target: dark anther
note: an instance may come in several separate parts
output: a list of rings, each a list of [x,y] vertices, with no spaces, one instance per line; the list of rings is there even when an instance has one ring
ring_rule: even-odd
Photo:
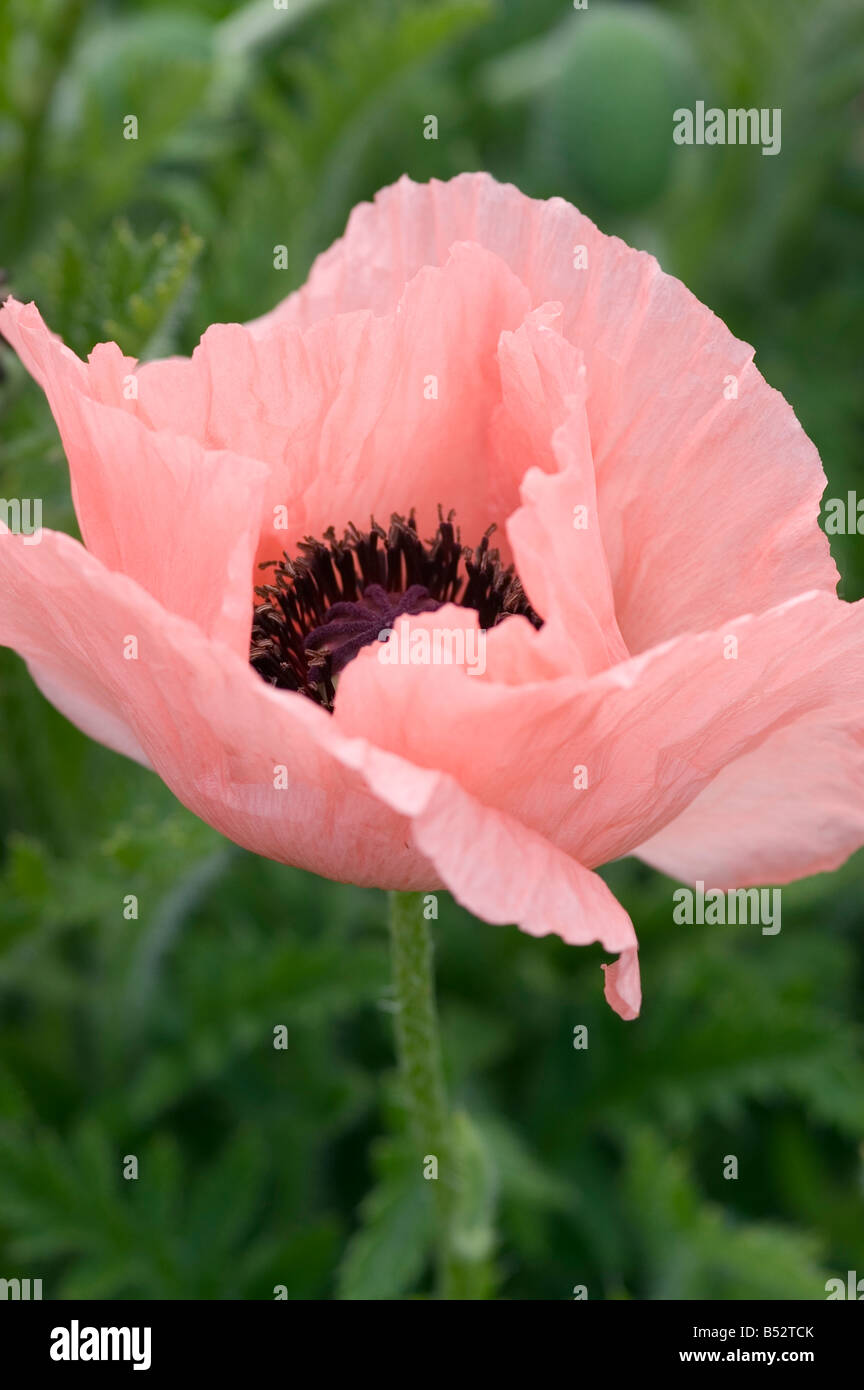
[[[511,615],[523,615],[538,629],[543,621],[532,609],[512,566],[503,567],[497,550],[490,546],[491,527],[474,550],[462,546],[451,514],[445,519],[440,512],[436,535],[427,543],[420,541],[413,512],[407,519],[394,513],[387,532],[373,520],[367,533],[350,525],[340,541],[331,527],[321,541],[308,538],[300,544],[300,555],[266,563],[262,568],[274,571],[271,582],[255,589],[260,601],[255,605],[249,661],[261,676],[274,686],[301,692],[332,712],[336,678],[362,647],[378,640],[400,615],[432,612],[451,602],[477,610],[481,628],[488,629]]]

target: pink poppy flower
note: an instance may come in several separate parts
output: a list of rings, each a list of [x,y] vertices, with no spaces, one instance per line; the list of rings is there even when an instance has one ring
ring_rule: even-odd
[[[539,203],[479,173],[421,187],[406,178],[353,211],[345,236],[318,259],[305,286],[256,323],[212,325],[191,357],[137,364],[112,343],[97,345],[84,364],[47,329],[34,306],[6,301],[0,328],[48,396],[67,454],[83,544],[55,532],[0,540],[0,640],[22,654],[43,694],[87,734],[153,768],[189,809],[249,850],[339,880],[402,890],[447,888],[478,917],[577,943],[598,942],[620,958],[606,969],[606,998],[625,1019],[639,1012],[640,994],[635,930],[595,867],[633,853],[673,875],[719,887],[781,882],[836,866],[864,841],[864,720],[861,713],[862,608],[836,599],[837,575],[817,519],[824,478],[817,452],[784,400],[753,367],[753,353],[680,283],[559,199]]]

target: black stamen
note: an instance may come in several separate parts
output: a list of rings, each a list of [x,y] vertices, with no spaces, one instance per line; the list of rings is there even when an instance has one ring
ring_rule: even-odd
[[[394,513],[386,533],[374,520],[365,534],[351,524],[340,541],[331,527],[321,542],[308,538],[300,544],[300,556],[267,562],[261,568],[274,570],[273,582],[255,589],[261,601],[254,607],[250,662],[262,677],[274,686],[299,691],[332,711],[335,694],[335,678],[362,647],[371,643],[401,615],[435,611],[447,602],[477,610],[481,628],[488,629],[511,615],[523,615],[538,629],[543,622],[528,602],[513,566],[503,567],[497,549],[490,547],[491,526],[475,550],[462,546],[452,513],[445,519],[440,511],[437,533],[427,544],[420,541],[413,512],[407,519]]]

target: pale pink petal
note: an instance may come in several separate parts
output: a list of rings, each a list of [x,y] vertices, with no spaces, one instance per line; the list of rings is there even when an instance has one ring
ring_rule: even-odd
[[[26,547],[19,536],[0,534],[0,645],[10,645],[24,657],[58,706],[85,729],[147,762],[190,810],[239,844],[265,856],[339,880],[380,887],[430,890],[440,885],[436,873],[412,842],[409,822],[371,793],[363,777],[336,758],[328,745],[342,742],[331,717],[305,697],[272,689],[235,652],[206,638],[197,626],[166,611],[131,579],[111,573],[72,538],[44,530],[38,546]],[[130,635],[137,640],[137,658],[125,659]],[[99,735],[99,713],[107,716],[103,733]]]
[[[641,1007],[642,995],[638,956],[638,949],[630,949],[623,952],[616,962],[603,966],[605,973],[604,993],[608,1003],[625,1021],[638,1017]]]
[[[137,581],[170,610],[193,620],[207,633],[243,653],[248,653],[254,571],[267,473],[264,465],[229,451],[207,451],[190,438],[151,430],[136,416],[134,398],[124,405],[123,383],[135,364],[111,344],[93,352],[90,367],[82,363],[46,328],[35,308],[9,300],[0,312],[0,327],[45,389],[69,460],[74,503],[85,544],[106,566]]]
[[[0,333],[14,349],[28,371],[47,394],[50,377],[61,377],[69,390],[76,388],[85,392],[88,388],[88,375],[86,365],[46,326],[34,303],[21,303],[9,295],[0,306]],[[110,345],[115,349],[121,363],[125,361],[134,366],[134,359],[124,359],[116,345]]]
[[[589,429],[597,473],[600,519],[614,587],[619,626],[630,651],[641,651],[674,634],[713,626],[717,613],[760,612],[810,589],[834,590],[838,577],[817,518],[825,481],[818,455],[785,400],[767,385],[752,363],[752,348],[741,342],[677,280],[663,273],[653,258],[605,235],[564,200],[535,201],[484,174],[463,174],[447,183],[418,185],[405,178],[353,211],[345,236],[317,260],[306,285],[261,322],[307,326],[334,312],[368,307],[379,315],[392,311],[409,279],[424,265],[443,265],[454,242],[469,240],[484,246],[507,263],[531,293],[533,307],[560,301],[564,334],[583,351],[587,368]]]
[[[72,539],[46,530],[38,547],[26,548],[18,536],[0,535],[0,643],[14,646],[45,678],[46,686],[64,709],[95,731],[94,710],[105,711],[111,743],[138,750],[185,805],[236,842],[272,858],[355,883],[410,889],[449,887],[468,908],[491,922],[516,922],[533,935],[556,933],[569,942],[601,941],[609,951],[631,950],[636,941],[629,918],[600,879],[510,818],[475,802],[452,779],[425,771],[342,734],[334,720],[302,696],[272,690],[238,656],[206,639],[195,626],[166,612],[131,580],[110,573]],[[126,661],[123,655],[130,633],[138,639],[137,659]],[[286,774],[286,789],[274,785],[276,771]]]
[[[435,533],[439,507],[454,510],[465,544],[476,544],[493,519],[493,489],[498,488],[488,442],[491,417],[501,395],[496,351],[501,333],[521,323],[528,304],[527,292],[502,262],[479,247],[455,246],[443,269],[421,269],[386,318],[355,312],[313,326],[307,333],[279,324],[257,334],[237,324],[211,327],[181,375],[190,389],[181,393],[171,386],[178,369],[175,362],[149,364],[140,371],[140,406],[151,425],[193,435],[212,448],[231,448],[265,461],[272,472],[259,558],[269,559],[333,525],[340,534],[350,521],[366,528],[372,515],[385,525],[394,511],[406,514],[415,508],[422,537]],[[512,509],[518,501],[518,477],[508,485],[505,509]],[[238,410],[238,399],[253,404]]]
[[[514,817],[590,868],[633,851],[681,814],[728,764],[751,753],[807,711],[824,723],[844,725],[864,739],[864,720],[859,693],[864,677],[864,604],[848,605],[825,593],[813,593],[762,615],[734,620],[714,632],[680,638],[589,679],[569,677],[518,683],[500,681],[500,657],[481,676],[452,665],[384,664],[374,652],[361,652],[341,677],[334,718],[347,736],[360,737],[417,765],[446,772],[480,802]],[[451,629],[473,620],[466,611],[446,606],[436,613],[399,621],[412,627]],[[848,842],[856,843],[860,813],[850,805],[847,812]],[[487,636],[487,652],[497,646],[497,629]]]
[[[679,817],[637,849],[641,858],[674,877],[719,888],[780,884],[836,868],[864,843],[864,729],[858,713],[845,723],[835,722],[829,713],[808,713],[768,737],[756,750],[725,766]]]
[[[638,962],[635,933],[630,919],[601,878],[510,817],[474,801],[451,777],[414,767],[357,739],[343,743],[340,754],[350,765],[362,770],[373,790],[396,811],[410,818],[414,842],[459,902],[485,921],[498,924],[517,923],[524,932],[540,937],[553,932],[572,945],[600,941],[606,950],[622,953],[627,962],[625,979],[619,991],[611,991],[607,972],[606,998],[623,1018],[634,1018],[639,1011]],[[608,968],[617,971],[620,961]]]
[[[495,418],[496,451],[502,476],[521,477],[521,507],[508,518],[507,531],[519,577],[534,608],[545,619],[539,649],[574,673],[592,674],[628,656],[616,621],[611,581],[599,525],[594,470],[585,404],[585,373],[580,354],[554,331],[554,317],[540,310],[514,333],[503,335],[499,351],[504,396]],[[526,460],[534,463],[525,473]]]
[[[563,466],[553,447],[553,435],[577,410],[585,436],[579,447],[591,458],[585,410],[586,382],[583,354],[560,333],[562,309],[559,304],[545,304],[531,312],[516,330],[502,332],[496,351],[501,384],[500,397],[491,424],[490,438],[495,462],[495,478],[502,482],[496,510],[506,515],[505,503],[511,501],[530,464],[547,472],[556,472]]]
[[[37,687],[49,702],[86,735],[110,749],[149,767],[149,761],[134,735],[94,675],[81,668],[72,679],[64,662],[57,663],[49,657],[43,667],[35,661],[28,662],[28,669]]]

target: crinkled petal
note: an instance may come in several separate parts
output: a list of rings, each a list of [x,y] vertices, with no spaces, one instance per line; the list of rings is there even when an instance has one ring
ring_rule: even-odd
[[[682,637],[588,679],[571,677],[515,682],[501,680],[502,666],[513,656],[523,677],[525,654],[503,636],[513,619],[486,635],[486,672],[469,673],[469,663],[387,664],[383,652],[361,652],[341,677],[334,718],[348,736],[361,737],[415,764],[447,773],[482,804],[496,808],[546,837],[589,868],[634,851],[685,811],[728,765],[751,754],[807,712],[826,724],[843,725],[861,740],[864,723],[859,694],[864,676],[864,603],[848,604],[817,591],[761,615],[737,619],[710,633]],[[445,631],[476,623],[476,615],[449,605],[433,614],[401,619],[395,625]],[[861,813],[851,803],[847,809],[848,844],[857,842]]]
[[[446,183],[415,184],[406,177],[353,211],[344,237],[317,259],[306,285],[261,321],[260,331],[277,323],[307,326],[337,311],[370,307],[378,315],[392,311],[409,279],[424,265],[442,265],[455,241],[475,241],[505,261],[529,290],[535,308],[549,301],[561,302],[563,332],[584,354],[587,371],[587,412],[597,477],[600,520],[613,583],[619,626],[630,651],[640,652],[673,635],[713,627],[718,613],[760,612],[813,588],[834,592],[838,576],[817,518],[825,480],[819,457],[785,400],[767,385],[752,363],[753,353],[678,281],[661,271],[654,258],[602,234],[591,221],[560,198],[538,202],[484,174],[464,174]]]
[[[592,674],[625,658],[627,653],[616,619],[610,575],[599,524],[594,469],[585,404],[585,372],[581,354],[557,333],[547,308],[530,317],[517,331],[503,335],[499,351],[504,396],[494,422],[499,466],[504,476],[521,476],[521,507],[509,517],[507,528],[516,568],[530,601],[545,620],[538,645],[541,651],[572,672]],[[526,473],[525,460],[535,460]]]
[[[768,737],[758,748],[723,768],[683,813],[637,850],[641,858],[674,877],[722,889],[783,883],[836,868],[864,843],[864,722],[857,711],[846,722],[838,722],[831,711],[809,713]]]
[[[572,945],[599,941],[609,951],[623,953],[620,961],[607,968],[606,997],[611,1006],[626,1019],[639,1013],[638,958],[635,933],[630,919],[601,878],[510,817],[477,802],[451,777],[409,765],[359,739],[344,743],[341,756],[362,771],[377,794],[397,811],[410,819],[415,843],[459,902],[481,919],[497,924],[516,923],[530,935],[543,936],[553,932]],[[626,959],[625,979],[618,991],[610,989],[608,970],[616,971]]]
[[[603,967],[605,974],[604,992],[608,1003],[624,1020],[636,1018],[640,1012],[642,996],[638,954],[638,949],[629,949],[624,951],[617,961]]]
[[[38,547],[26,547],[19,536],[0,534],[0,643],[13,646],[41,676],[50,698],[93,734],[101,711],[110,745],[140,755],[191,810],[233,840],[261,854],[335,879],[384,888],[431,889],[446,885],[471,910],[491,922],[516,922],[533,935],[555,932],[572,943],[600,940],[609,951],[632,950],[636,939],[629,918],[599,878],[508,817],[475,802],[452,778],[422,770],[342,733],[335,720],[302,696],[273,690],[230,650],[205,638],[196,626],[165,611],[133,581],[111,573],[71,538],[45,530]],[[130,635],[136,639],[135,657],[127,659]]]
[[[248,652],[254,567],[267,474],[265,465],[228,450],[208,450],[191,438],[150,430],[134,412],[134,397],[123,407],[123,382],[134,377],[135,359],[124,358],[115,344],[100,345],[85,365],[47,329],[33,305],[21,305],[10,299],[0,311],[0,327],[46,392],[69,460],[74,503],[85,544],[108,568],[133,578],[166,608],[196,622],[203,631],[240,652]]]
[[[488,527],[498,486],[488,442],[491,417],[501,395],[496,350],[501,333],[520,324],[528,307],[528,293],[502,261],[478,246],[454,246],[443,268],[420,268],[386,317],[358,311],[321,322],[304,331],[279,322],[258,333],[236,324],[210,327],[189,363],[149,363],[140,372],[140,405],[152,426],[187,433],[213,447],[237,449],[265,461],[271,472],[260,558],[269,559],[333,525],[338,533],[351,521],[365,528],[371,515],[385,524],[393,513],[415,510],[422,536],[435,534],[439,507],[453,509],[465,543],[475,545]],[[507,510],[518,502],[518,476],[507,487]],[[176,389],[177,372],[189,385],[183,392]],[[255,406],[238,409],[238,398]]]
[[[332,755],[327,743],[341,741],[329,715],[303,696],[274,690],[258,677],[245,659],[205,637],[194,624],[167,612],[132,580],[111,573],[72,538],[43,530],[39,546],[26,547],[19,536],[0,534],[0,643],[17,649],[37,675],[53,702],[88,732],[148,763],[190,810],[234,841],[262,855],[342,881],[407,890],[438,887],[437,874],[412,843],[409,823],[370,792],[363,778]]]

